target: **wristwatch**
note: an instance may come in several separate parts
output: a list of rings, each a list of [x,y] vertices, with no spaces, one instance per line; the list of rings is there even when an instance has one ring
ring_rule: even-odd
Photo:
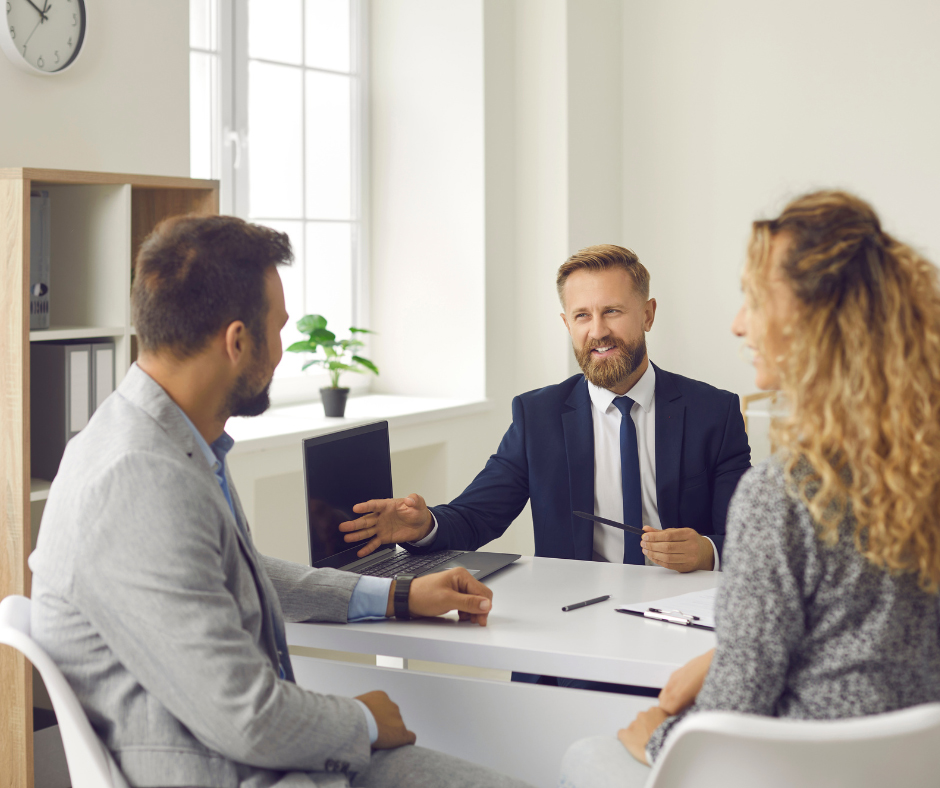
[[[398,575],[395,579],[395,588],[393,600],[394,614],[397,619],[408,620],[411,618],[409,611],[409,599],[411,583],[415,579],[415,575]]]

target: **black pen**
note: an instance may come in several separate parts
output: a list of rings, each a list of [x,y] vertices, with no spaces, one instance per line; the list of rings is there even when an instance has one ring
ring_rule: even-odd
[[[611,595],[606,595],[569,605],[562,607],[562,611],[566,612],[605,601],[609,599]]]

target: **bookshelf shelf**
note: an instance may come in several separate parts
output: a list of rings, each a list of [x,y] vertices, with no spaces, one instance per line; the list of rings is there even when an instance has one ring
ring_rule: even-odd
[[[51,481],[30,477],[30,417],[42,416],[34,409],[31,415],[30,381],[30,345],[36,343],[75,340],[110,339],[114,340],[115,384],[119,384],[133,360],[135,339],[130,322],[130,293],[132,262],[143,239],[165,218],[185,213],[218,213],[219,191],[218,181],[28,168],[0,168],[0,341],[0,474],[0,546],[0,598],[10,594],[30,595],[30,575],[26,561],[38,522],[31,524],[31,504],[36,518],[48,497]],[[33,788],[32,739],[32,668],[14,649],[0,649],[0,773],[4,788]],[[30,239],[30,194],[33,189],[49,190],[51,207],[50,306],[51,329],[29,331]]]
[[[126,330],[124,326],[98,327],[64,326],[53,326],[48,329],[32,330],[28,333],[30,342],[56,341],[79,339],[114,338],[123,336]]]

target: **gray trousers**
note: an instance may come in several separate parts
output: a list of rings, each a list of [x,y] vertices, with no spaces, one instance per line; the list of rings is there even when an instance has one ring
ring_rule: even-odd
[[[391,750],[380,750],[373,753],[369,769],[356,777],[352,784],[353,788],[532,788],[528,784],[461,759],[418,746],[406,746]]]
[[[614,735],[591,737],[577,741],[567,751],[562,761],[559,788],[643,788],[650,774],[650,768],[636,761]]]

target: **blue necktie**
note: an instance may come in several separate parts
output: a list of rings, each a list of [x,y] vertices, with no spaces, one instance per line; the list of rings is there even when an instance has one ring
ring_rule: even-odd
[[[274,615],[274,609],[259,585],[258,591],[264,606],[264,614],[272,621],[274,630],[275,640],[279,661],[279,678],[295,683],[295,681],[286,640],[286,633],[283,620]],[[250,545],[251,541],[239,520],[234,508],[233,502],[226,478],[221,472],[217,478],[234,517],[238,528],[246,542]]]
[[[642,504],[638,444],[636,427],[630,415],[630,410],[635,402],[628,397],[623,396],[613,399],[614,404],[622,414],[620,430],[621,467],[623,501],[623,523],[642,528]],[[624,557],[623,562],[627,564],[645,565],[639,535],[624,532]]]

